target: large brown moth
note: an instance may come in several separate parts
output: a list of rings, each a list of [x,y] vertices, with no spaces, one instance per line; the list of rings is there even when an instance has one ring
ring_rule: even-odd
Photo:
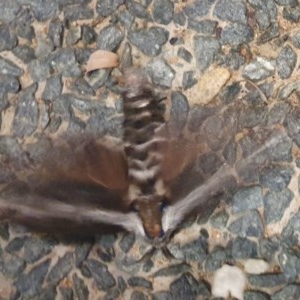
[[[124,131],[123,142],[105,138],[97,139],[92,136],[76,138],[63,141],[52,149],[39,169],[33,171],[26,183],[18,186],[14,183],[1,194],[0,203],[0,219],[22,223],[40,229],[47,228],[52,230],[59,229],[87,228],[95,230],[105,224],[117,226],[158,243],[164,240],[188,215],[200,213],[204,214],[219,203],[214,197],[228,188],[237,184],[248,170],[254,170],[265,164],[267,160],[277,159],[273,149],[287,137],[280,127],[252,133],[257,137],[256,148],[238,158],[234,164],[230,164],[225,161],[210,177],[200,180],[191,174],[199,156],[203,153],[203,141],[207,139],[209,130],[204,129],[195,136],[177,135],[173,137],[164,118],[163,100],[155,95],[152,87],[139,70],[130,70],[125,74],[123,95],[124,105]],[[235,115],[228,110],[224,114],[228,113],[228,134],[234,136],[236,128]]]

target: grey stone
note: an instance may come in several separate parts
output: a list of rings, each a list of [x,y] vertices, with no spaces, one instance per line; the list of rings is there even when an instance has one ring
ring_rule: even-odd
[[[81,38],[82,34],[82,27],[80,26],[71,26],[67,32],[66,35],[66,45],[69,46],[75,45]]]
[[[77,78],[71,85],[71,89],[75,90],[78,94],[83,95],[89,95],[93,96],[95,95],[95,91],[94,90],[84,78]]]
[[[170,292],[164,291],[159,291],[161,292],[157,292],[153,294],[152,295],[152,300],[172,300],[174,299],[172,294]]]
[[[234,259],[242,259],[257,258],[258,256],[258,251],[256,242],[250,240],[246,238],[238,237],[232,241],[231,254]]]
[[[282,102],[284,103],[278,103],[273,106],[270,111],[268,115],[268,125],[270,125],[278,123],[283,123],[284,119],[285,119],[286,115],[288,115],[291,109],[291,105],[288,103]]]
[[[183,73],[182,86],[184,91],[190,88],[196,84],[198,82],[194,75],[196,75],[194,71],[187,71]]]
[[[268,274],[250,275],[247,276],[248,280],[249,283],[253,286],[258,287],[262,287],[269,288],[276,287],[281,285],[285,285],[287,283],[287,279],[284,274],[280,273],[272,273]]]
[[[48,34],[49,37],[52,41],[54,46],[57,47],[61,47],[62,45],[64,32],[64,28],[62,22],[58,20],[52,20],[49,25]]]
[[[192,132],[197,132],[202,126],[202,125],[207,118],[215,113],[216,109],[214,108],[208,107],[202,106],[204,107],[192,107],[190,113],[189,112],[188,129]]]
[[[59,289],[61,296],[63,300],[71,300],[75,299],[73,297],[73,290],[71,288],[67,287],[59,287]],[[80,297],[79,299],[81,300]],[[74,280],[73,281],[74,283]]]
[[[199,21],[192,19],[188,19],[188,23],[187,27],[190,29],[195,30],[196,32],[208,35],[213,35],[215,32],[217,28],[218,23],[216,21],[208,20],[203,20]]]
[[[260,183],[265,187],[270,189],[273,191],[277,192],[282,190],[287,187],[294,173],[293,169],[289,167],[279,166],[275,165],[271,165],[264,168],[260,174],[259,179],[260,179]]]
[[[52,241],[50,240],[39,238],[30,237],[25,241],[24,246],[24,258],[27,263],[33,263],[37,261],[44,256],[52,251],[54,245]]]
[[[270,296],[266,293],[258,291],[246,291],[244,294],[244,299],[247,300],[270,300]]]
[[[263,44],[268,42],[272,40],[280,35],[279,27],[278,23],[273,23],[258,37],[257,42],[257,44]]]
[[[116,51],[119,47],[120,44],[124,38],[124,34],[120,28],[113,25],[108,25],[101,30],[97,38],[97,45],[99,49],[111,51]]]
[[[246,4],[244,1],[240,0],[219,0],[216,4],[214,10],[214,16],[222,20],[240,23],[245,25],[247,24],[246,9]]]
[[[101,16],[106,17],[112,14],[117,11],[118,7],[123,4],[124,4],[125,0],[97,0],[96,9],[97,13]]]
[[[294,7],[298,5],[298,1],[296,0],[275,0],[276,3],[283,6],[290,6]]]
[[[89,19],[93,19],[94,17],[94,13],[93,8],[87,6],[87,3],[83,3],[85,4],[80,4],[66,5],[63,7],[64,17],[70,21],[82,20]]]
[[[233,23],[224,27],[221,33],[221,39],[224,44],[228,44],[234,46],[240,45],[245,43],[249,43],[253,38],[254,37],[254,33],[252,29],[249,26],[237,23]]]
[[[95,282],[99,290],[103,290],[105,291],[116,285],[116,281],[113,276],[108,270],[107,266],[93,259],[88,259],[85,264],[90,271]]]
[[[211,295],[209,289],[209,288],[205,283],[201,281],[197,281],[191,274],[187,273],[186,273],[184,274],[183,274],[177,279],[170,284],[170,290],[174,296],[174,300],[187,299],[195,299],[197,295],[199,295],[204,298],[209,298]]]
[[[52,300],[55,299],[56,295],[57,295],[56,286],[50,286],[45,288],[37,295],[38,296],[34,299]]]
[[[229,231],[239,236],[244,237],[261,237],[263,234],[263,226],[262,221],[260,215],[257,210],[249,210],[242,216],[236,220],[231,223],[228,228]]]
[[[129,12],[132,16],[139,18],[149,20],[147,21],[151,21],[151,18],[149,13],[147,9],[148,8],[144,6],[138,2],[131,0],[133,1],[128,1],[128,4],[127,4]]]
[[[155,277],[167,277],[176,275],[182,273],[187,272],[190,270],[190,266],[184,263],[178,263],[180,264],[175,264],[164,268],[157,271],[152,275]]]
[[[175,91],[171,93],[171,103],[170,119],[169,121],[172,127],[175,128],[176,132],[177,132],[183,128],[186,124],[188,116],[189,110],[189,104],[187,99],[184,94],[180,92]]]
[[[77,296],[78,300],[88,300],[89,298],[89,291],[82,278],[78,277],[78,276],[75,272],[72,277],[74,286],[75,295]]]
[[[9,27],[4,24],[3,24],[1,25],[0,26],[0,51],[8,50],[12,50],[17,44],[18,41],[16,36],[12,33]]]
[[[26,45],[19,45],[13,49],[13,54],[20,59],[25,63],[27,64],[28,63],[32,60],[36,58],[35,53],[35,51],[30,47]]]
[[[34,82],[39,82],[43,81],[49,77],[51,73],[51,69],[49,64],[47,60],[44,57],[43,59],[39,59],[31,60],[28,66],[29,72],[31,77]]]
[[[94,29],[94,28],[91,27],[86,25],[83,25],[82,28],[82,40],[84,44],[89,45],[87,44],[92,44],[96,39],[97,34],[96,33]]]
[[[204,16],[208,14],[212,6],[215,2],[215,0],[203,0],[201,1],[196,1],[189,3],[184,7],[184,11],[187,16],[192,19],[196,19]]]
[[[261,31],[265,30],[271,27],[272,24],[277,21],[277,8],[275,2],[272,0],[248,0],[249,4],[253,6],[255,9],[255,17]]]
[[[153,26],[148,29],[141,29],[134,31],[129,32],[128,37],[129,41],[145,54],[152,57],[156,56],[160,54],[162,50],[162,46],[167,42],[169,36],[169,32],[161,27],[157,27]]]
[[[133,291],[131,295],[131,296],[130,300],[147,300],[147,296],[142,292],[138,291]]]
[[[13,131],[16,136],[21,137],[28,136],[32,134],[37,128],[38,124],[39,114],[38,105],[34,95],[37,89],[37,84],[32,84],[32,85],[22,90],[20,94],[18,103],[16,107],[13,123]]]
[[[152,283],[149,281],[141,277],[135,277],[137,276],[129,278],[127,282],[129,286],[134,287],[139,287],[145,289],[153,289]]]
[[[21,6],[15,1],[6,1],[4,0],[0,2],[0,20],[5,23],[8,23],[15,20],[16,16],[19,12],[21,10]]]
[[[226,210],[222,210],[211,216],[210,221],[212,226],[219,229],[226,227],[227,221],[228,223],[229,215]]]
[[[47,277],[47,282],[52,284],[56,284],[62,279],[67,276],[70,271],[72,270],[73,264],[73,254],[69,252],[62,256],[64,257],[59,258],[57,262],[52,268],[49,273]]]
[[[276,61],[277,63],[278,73],[281,79],[285,79],[289,78],[293,71],[296,65],[297,57],[296,53],[293,50],[290,46],[285,46],[280,52],[279,56],[278,56]]]
[[[119,14],[119,19],[121,24],[128,30],[131,28],[132,24],[134,21],[134,16],[132,14],[131,15],[127,9],[122,11]]]
[[[164,60],[160,59],[152,59],[147,65],[147,70],[154,84],[160,85],[160,86],[169,88],[172,86],[172,82],[175,77],[175,72]]]
[[[119,243],[120,248],[126,253],[131,249],[134,244],[136,239],[135,240],[135,235],[133,234],[128,233],[123,236]]]
[[[252,108],[248,108],[244,109],[241,113],[238,121],[240,128],[252,128],[258,125],[263,125],[266,123],[267,117],[267,108],[263,106],[259,106],[259,107]]]
[[[26,274],[25,273],[21,273],[20,275],[17,279],[15,285],[17,289],[23,297],[28,298],[35,296],[41,291],[43,282],[47,274],[51,259],[47,259],[31,269],[31,271]]]
[[[285,275],[287,280],[290,282],[296,281],[299,273],[300,271],[300,259],[297,252],[293,249],[291,248],[287,249],[284,244],[284,249],[279,253],[278,257],[278,261],[282,271]]]
[[[28,238],[29,237],[17,237],[15,238],[9,242],[5,248],[5,252],[6,251],[10,253],[16,252],[20,251],[23,247],[25,242]]]
[[[25,261],[17,256],[13,256],[15,257],[12,257],[8,260],[5,261],[4,266],[3,274],[6,276],[10,277],[14,277],[23,272],[26,266],[26,265]],[[1,266],[0,268],[1,270]]]
[[[88,257],[89,253],[92,248],[92,241],[88,242],[87,241],[82,243],[76,245],[74,256],[75,264],[76,267],[82,266],[81,265],[86,258]]]
[[[132,48],[130,44],[128,43],[126,43],[123,49],[123,51],[120,63],[121,68],[125,69],[128,68],[132,67],[133,64],[132,59],[133,61],[132,54]]]
[[[300,147],[300,137],[299,133],[300,129],[300,110],[298,109],[297,109],[286,115],[285,121],[285,125],[287,128],[288,133],[290,137],[291,137],[298,147]]]
[[[2,95],[8,93],[14,93],[14,94],[18,92],[20,88],[20,84],[18,80],[15,76],[7,75],[0,74],[0,92]],[[6,106],[4,103],[4,107]]]
[[[14,76],[18,77],[23,75],[24,72],[23,69],[22,69],[9,60],[8,60],[4,58],[0,57],[0,74]]]
[[[192,60],[192,54],[187,50],[183,47],[179,47],[178,49],[177,56],[181,58],[187,62],[190,63]]]
[[[284,19],[288,20],[290,22],[294,23],[298,23],[300,18],[300,11],[299,7],[285,7],[283,10],[283,14],[282,14]]]
[[[275,223],[281,220],[285,211],[289,206],[294,196],[293,192],[288,189],[284,189],[284,190],[277,192],[279,191],[272,191],[267,193],[264,198],[264,217],[267,224],[274,223]]]
[[[54,16],[55,16],[58,11],[58,3],[55,2],[57,1],[47,0],[26,0],[27,4],[30,4],[35,17],[37,21],[42,22],[50,19]]]
[[[243,76],[248,79],[255,81],[259,81],[268,77],[269,77],[274,74],[275,70],[275,62],[266,59],[261,57],[257,57],[253,62],[245,66],[245,67],[243,71]]]
[[[166,25],[169,24],[172,20],[174,9],[174,5],[172,1],[166,0],[158,0],[154,2],[153,9],[153,17],[156,22],[160,24]]]
[[[186,18],[185,14],[181,11],[177,12],[175,10],[173,17],[173,21],[176,25],[177,24],[181,26],[184,26],[186,22]]]
[[[273,294],[271,298],[272,300],[289,299],[296,299],[300,293],[300,285],[298,284],[291,284],[283,288],[279,291]]]
[[[225,248],[218,246],[213,249],[213,250],[208,256],[205,262],[205,269],[207,272],[211,272],[215,271],[223,266],[229,258]]]
[[[293,45],[294,46],[299,49],[300,49],[300,31],[296,31],[296,33],[291,36],[290,39]]]
[[[82,71],[81,70],[76,58],[74,50],[69,48],[61,48],[56,50],[47,57],[47,61],[48,60],[51,67],[55,72],[60,73],[64,76],[69,77],[76,77],[81,76]]]
[[[62,90],[62,83],[61,76],[59,75],[55,75],[47,79],[45,88],[42,94],[42,99],[49,101],[52,101],[56,99],[61,94]]]
[[[104,247],[98,247],[96,251],[98,256],[100,257],[103,262],[112,262],[116,255],[113,247],[111,246],[106,246]]]
[[[237,213],[244,212],[250,209],[254,209],[262,207],[263,203],[262,187],[258,186],[253,186],[251,187],[245,187],[238,190],[234,195],[232,201],[231,210],[234,214]]]
[[[220,50],[221,45],[220,44],[217,38],[211,37],[195,36],[194,39],[194,46],[195,56],[198,68],[202,71],[205,71],[214,61],[216,56]]]

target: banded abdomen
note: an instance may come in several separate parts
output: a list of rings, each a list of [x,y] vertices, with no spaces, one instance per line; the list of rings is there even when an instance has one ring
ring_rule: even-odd
[[[168,199],[168,192],[161,174],[163,157],[162,152],[158,150],[166,142],[166,138],[157,133],[165,125],[164,112],[165,110],[163,100],[156,96],[145,78],[140,71],[132,70],[126,74],[125,83],[125,92],[123,93],[124,109],[124,144],[128,165],[128,172],[129,184],[126,199],[138,213],[143,222],[145,231],[150,238],[154,238],[163,235],[161,224],[161,216],[163,205]]]

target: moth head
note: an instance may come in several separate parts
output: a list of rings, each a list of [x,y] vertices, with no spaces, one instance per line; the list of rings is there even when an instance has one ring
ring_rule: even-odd
[[[137,212],[142,221],[145,232],[148,238],[152,240],[156,239],[160,239],[164,238],[165,234],[164,230],[163,230],[161,221],[162,219],[163,213],[168,201],[164,196],[154,195],[149,196],[144,196],[140,197],[132,203],[132,209]]]

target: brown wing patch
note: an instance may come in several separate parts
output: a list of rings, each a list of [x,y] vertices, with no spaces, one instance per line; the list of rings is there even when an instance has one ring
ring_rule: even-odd
[[[92,138],[88,139],[82,140],[73,140],[53,148],[51,152],[47,156],[45,161],[40,168],[41,177],[48,181],[71,182],[83,184],[98,185],[114,190],[124,190],[128,187],[127,168],[126,158],[122,147],[115,143],[108,143],[102,140],[98,141]]]

